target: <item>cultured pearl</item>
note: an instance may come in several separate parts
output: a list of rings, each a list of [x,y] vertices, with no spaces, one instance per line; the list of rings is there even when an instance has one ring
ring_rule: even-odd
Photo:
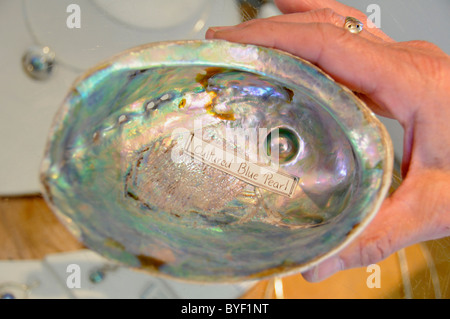
[[[299,139],[295,132],[288,128],[281,127],[276,129],[278,133],[273,136],[273,132],[270,132],[268,136],[266,137],[268,146],[269,155],[273,156],[273,153],[276,149],[278,152],[278,160],[280,164],[285,164],[293,160],[297,155],[299,153],[300,143]]]

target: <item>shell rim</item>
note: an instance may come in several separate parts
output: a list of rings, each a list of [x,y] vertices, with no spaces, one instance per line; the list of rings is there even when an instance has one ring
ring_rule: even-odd
[[[276,277],[282,277],[304,272],[315,267],[325,260],[339,253],[351,243],[367,226],[375,217],[388,193],[391,184],[394,165],[394,154],[392,141],[386,128],[365,103],[361,100],[349,89],[344,85],[336,81],[329,75],[317,66],[302,58],[276,48],[269,48],[256,45],[236,43],[223,40],[177,40],[175,41],[162,41],[145,44],[128,49],[98,63],[76,78],[65,96],[64,101],[76,87],[81,82],[133,52],[145,50],[159,46],[175,45],[179,46],[215,42],[242,48],[246,47],[274,51],[278,55],[283,55],[296,60],[320,73],[350,96],[361,111],[367,121],[373,123],[380,134],[380,140],[383,144],[384,155],[383,160],[384,165],[382,168],[383,174],[380,180],[380,186],[376,194],[373,207],[359,222],[343,240],[327,252],[309,260],[302,264],[273,267],[247,275],[236,277],[215,277],[211,280],[182,277],[178,277],[155,270],[143,269],[130,266],[108,256],[101,255],[107,259],[125,266],[160,277],[181,282],[196,284],[239,283],[251,282]],[[83,243],[80,235],[61,217],[65,216],[53,203],[46,185],[45,176],[45,169],[48,152],[51,146],[50,140],[57,122],[64,117],[67,109],[60,107],[53,118],[48,135],[40,171],[40,192],[51,209],[60,221],[79,242]],[[253,69],[256,73],[259,70]]]

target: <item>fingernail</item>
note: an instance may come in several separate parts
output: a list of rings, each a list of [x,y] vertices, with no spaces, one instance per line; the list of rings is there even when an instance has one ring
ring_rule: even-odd
[[[205,36],[207,40],[208,39],[213,38],[215,33],[219,31],[221,31],[234,28],[234,26],[211,26],[213,27],[209,27],[207,31]]]
[[[236,26],[213,26],[208,29],[214,31],[212,32],[222,31],[228,29],[234,28]]]
[[[219,27],[209,27],[206,32],[205,34],[205,38],[207,39],[211,39],[213,38],[215,33],[221,28]]]
[[[316,282],[320,280],[319,273],[319,265],[315,267],[314,268],[312,272],[311,280],[312,282]]]
[[[342,260],[338,257],[332,259],[324,261],[324,262],[316,266],[312,269],[302,274],[305,279],[310,282],[318,282],[323,280],[329,277],[339,271],[344,269]]]

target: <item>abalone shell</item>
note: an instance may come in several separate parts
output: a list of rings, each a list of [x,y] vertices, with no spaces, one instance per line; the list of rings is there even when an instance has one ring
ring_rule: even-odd
[[[389,135],[371,111],[347,88],[337,83],[314,65],[279,50],[222,41],[176,41],[150,44],[128,50],[93,68],[75,82],[57,114],[50,132],[41,173],[42,191],[52,209],[74,235],[88,247],[126,266],[142,269],[154,274],[192,281],[235,282],[303,271],[346,246],[375,216],[390,184],[393,158]],[[240,160],[240,165],[217,155],[223,151]]]

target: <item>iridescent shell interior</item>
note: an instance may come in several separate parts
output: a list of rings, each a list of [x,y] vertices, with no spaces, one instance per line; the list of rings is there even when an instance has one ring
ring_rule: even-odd
[[[343,247],[366,226],[376,213],[388,189],[392,171],[392,148],[388,134],[372,113],[352,93],[309,63],[277,50],[222,41],[182,41],[151,44],[129,50],[92,69],[74,84],[56,117],[50,133],[41,173],[43,192],[51,207],[69,229],[88,247],[127,266],[148,270],[152,273],[192,281],[241,281],[305,270]],[[195,161],[183,150],[184,139],[195,131],[200,122],[201,138],[228,143],[241,153],[243,143],[227,139],[227,129],[267,128],[267,134],[257,141],[266,145],[279,145],[279,171],[299,181],[290,197],[257,186],[201,161]],[[262,161],[270,160],[272,154],[266,153]],[[275,128],[279,135],[271,135]]]

